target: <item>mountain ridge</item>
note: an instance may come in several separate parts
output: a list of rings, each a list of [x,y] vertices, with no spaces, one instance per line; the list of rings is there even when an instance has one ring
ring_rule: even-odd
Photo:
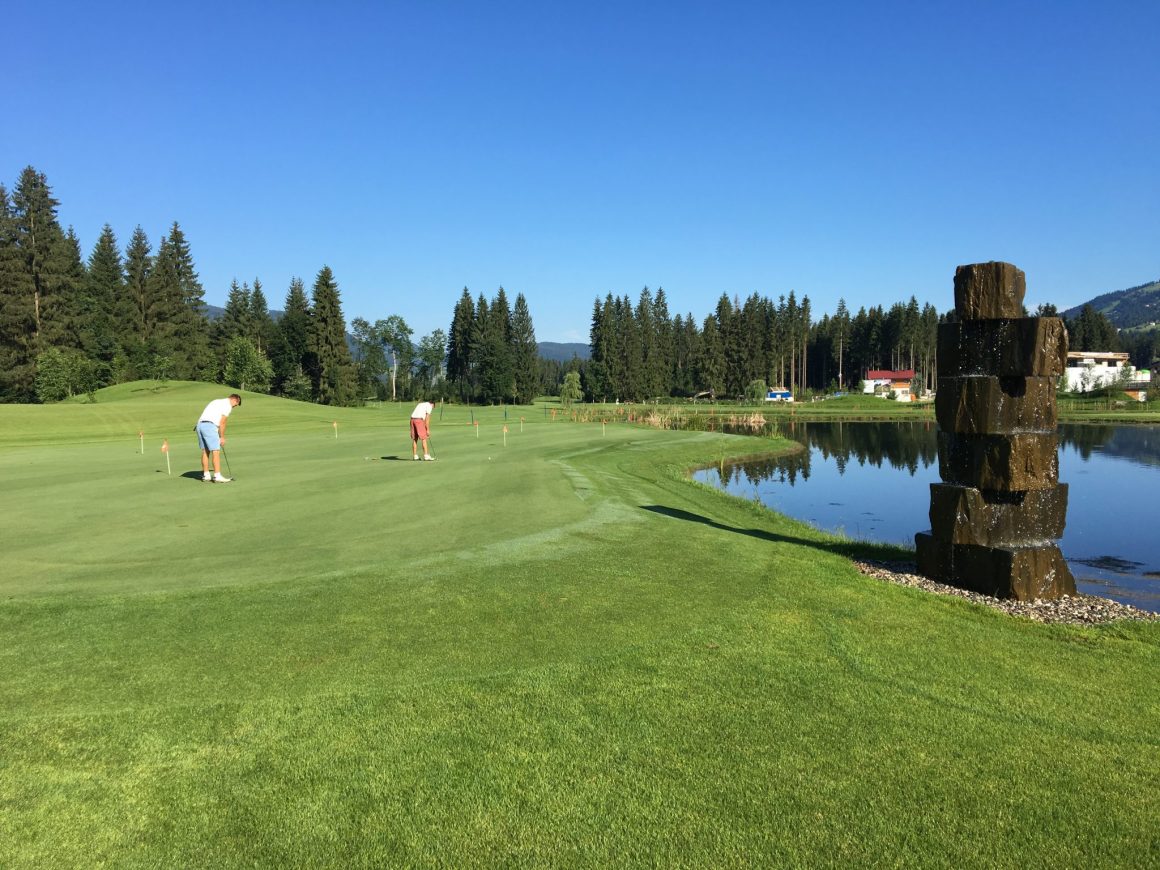
[[[1090,300],[1061,312],[1062,316],[1072,320],[1078,316],[1086,305],[1105,315],[1117,329],[1149,328],[1160,323],[1160,278],[1137,286],[1098,295]]]

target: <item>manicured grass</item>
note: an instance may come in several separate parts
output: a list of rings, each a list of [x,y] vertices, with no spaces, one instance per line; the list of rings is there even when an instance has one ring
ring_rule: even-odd
[[[234,483],[215,487],[183,475],[198,468],[190,428],[217,386],[176,384],[155,392],[136,384],[106,392],[97,404],[0,409],[0,500],[6,556],[0,595],[0,866],[760,865],[1145,866],[1155,861],[1160,827],[1160,631],[1142,623],[1091,629],[1040,626],[857,575],[845,557],[859,548],[684,479],[688,466],[789,445],[769,440],[550,419],[542,407],[509,409],[504,447],[502,410],[447,407],[432,432],[437,463],[411,462],[404,407],[330,410],[249,394],[228,427]],[[159,451],[161,437],[171,439],[172,478]]]

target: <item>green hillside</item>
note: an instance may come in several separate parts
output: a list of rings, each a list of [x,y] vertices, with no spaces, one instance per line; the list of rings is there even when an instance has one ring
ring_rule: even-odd
[[[1063,312],[1063,316],[1072,319],[1078,316],[1084,305],[1090,305],[1097,311],[1104,314],[1116,328],[1123,329],[1153,325],[1160,322],[1160,279],[1135,287],[1100,295],[1086,303],[1074,307]]]

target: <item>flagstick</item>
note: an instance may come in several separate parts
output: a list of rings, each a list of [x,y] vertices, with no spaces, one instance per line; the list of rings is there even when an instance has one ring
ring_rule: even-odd
[[[334,421],[333,424],[335,440],[339,439],[338,438],[338,425],[337,421]]]
[[[140,451],[141,455],[144,455],[143,438],[143,430],[139,431]]]
[[[161,449],[166,458],[167,466],[167,475],[171,477],[171,462],[169,452],[168,440],[164,438],[163,444]]]

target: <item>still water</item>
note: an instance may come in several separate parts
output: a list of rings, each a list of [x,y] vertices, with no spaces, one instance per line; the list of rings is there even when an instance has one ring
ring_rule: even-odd
[[[915,533],[929,528],[929,484],[939,482],[935,424],[931,423],[798,423],[781,433],[802,443],[806,449],[791,456],[697,471],[694,478],[740,496],[757,500],[777,511],[851,538],[913,546]],[[1082,592],[1107,597],[1153,611],[1160,611],[1160,476],[1160,426],[1060,426],[1060,481],[1070,484],[1067,523],[1060,545]]]

